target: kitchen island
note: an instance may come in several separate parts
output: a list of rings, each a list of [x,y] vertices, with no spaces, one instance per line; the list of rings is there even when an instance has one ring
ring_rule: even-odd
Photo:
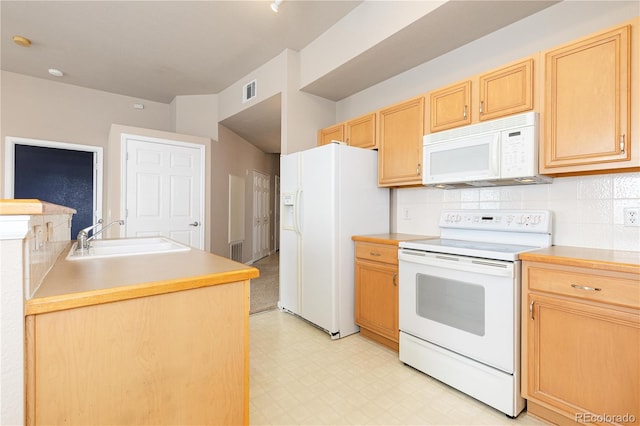
[[[26,421],[28,425],[51,424],[249,424],[249,280],[260,275],[257,269],[195,249],[183,252],[90,259],[66,260],[71,244],[60,256],[31,299],[26,301]]]

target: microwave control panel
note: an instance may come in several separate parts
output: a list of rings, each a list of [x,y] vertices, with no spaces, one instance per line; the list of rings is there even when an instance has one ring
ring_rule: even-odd
[[[502,178],[506,178],[526,176],[532,176],[537,174],[537,160],[536,136],[534,126],[528,126],[515,129],[508,130],[501,132],[501,164],[500,166]]]

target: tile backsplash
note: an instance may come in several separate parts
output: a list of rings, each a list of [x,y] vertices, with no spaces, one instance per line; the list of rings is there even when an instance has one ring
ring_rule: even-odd
[[[53,265],[58,257],[68,244],[70,240],[71,222],[70,214],[59,214],[57,215],[32,215],[29,224],[31,230],[24,241],[27,245],[29,267],[26,271],[25,284],[25,298],[30,299],[38,288],[42,281]]]
[[[551,210],[554,216],[553,245],[577,246],[595,248],[640,251],[640,227],[623,227],[623,208],[632,206],[640,208],[640,173],[614,174],[556,178],[550,184],[459,189],[446,190],[427,188],[404,188],[395,190],[396,204],[396,232],[432,235],[439,235],[438,219],[441,209],[542,209]]]

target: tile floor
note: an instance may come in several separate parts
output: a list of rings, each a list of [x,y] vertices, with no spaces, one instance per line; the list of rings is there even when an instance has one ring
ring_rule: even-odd
[[[544,425],[524,412],[513,419],[416,370],[406,366],[398,360],[397,354],[356,334],[333,342],[328,335],[296,317],[278,310],[272,310],[250,316],[250,424],[255,425]]]

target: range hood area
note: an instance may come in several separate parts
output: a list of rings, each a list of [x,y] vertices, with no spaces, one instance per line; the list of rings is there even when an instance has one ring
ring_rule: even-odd
[[[486,180],[463,182],[456,182],[427,185],[429,187],[433,187],[441,189],[455,189],[479,187],[491,187],[504,186],[525,185],[544,184],[548,184],[552,182],[552,178],[545,176],[533,176],[528,177],[509,179],[504,179]]]
[[[538,141],[539,137],[538,112],[530,112],[430,134],[423,136],[423,162],[425,169],[423,176],[423,186],[447,189],[478,187],[541,184],[552,183],[552,178],[538,174]]]

